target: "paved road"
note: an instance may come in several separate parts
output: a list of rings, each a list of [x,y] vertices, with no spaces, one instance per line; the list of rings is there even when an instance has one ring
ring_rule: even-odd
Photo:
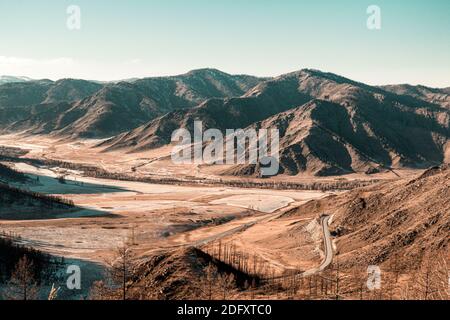
[[[304,277],[312,275],[319,273],[323,271],[332,263],[333,259],[333,248],[330,231],[329,230],[329,221],[331,217],[329,215],[325,215],[321,217],[321,221],[322,229],[324,239],[324,248],[325,258],[319,267],[307,271],[302,274]]]
[[[331,217],[328,215],[323,215],[321,218],[321,223],[323,235],[325,257],[323,261],[319,267],[300,273],[301,272],[294,273],[295,275],[299,275],[303,277],[306,277],[314,275],[323,271],[332,263],[333,259],[333,246],[331,236],[329,229],[329,221]],[[269,279],[272,280],[277,280],[292,277],[292,273],[291,275],[285,275]],[[264,280],[269,280],[268,278]]]
[[[310,276],[321,272],[325,270],[333,261],[333,246],[330,232],[329,227],[329,221],[331,217],[328,215],[323,215],[321,218],[321,223],[323,236],[324,246],[324,251],[325,257],[319,267],[309,270],[300,274],[304,277]],[[253,221],[242,225],[232,229],[196,242],[188,244],[179,245],[180,247],[191,246],[198,246],[205,245],[209,243],[217,240],[245,230],[265,220],[272,219],[275,217],[272,216],[266,216]],[[280,276],[280,279],[287,276]],[[281,216],[279,214],[274,218]]]

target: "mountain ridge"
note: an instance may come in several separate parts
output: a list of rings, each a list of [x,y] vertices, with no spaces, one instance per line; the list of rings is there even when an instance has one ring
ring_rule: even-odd
[[[0,87],[0,125],[8,131],[22,131],[32,134],[50,134],[76,138],[105,138],[137,127],[155,118],[173,110],[193,107],[197,105],[211,97],[223,97],[240,96],[261,80],[255,77],[242,75],[234,76],[211,69],[194,70],[184,75],[168,77],[145,78],[130,82],[124,82],[101,84],[96,82],[73,79],[65,79],[54,82],[45,80],[34,81],[22,84],[6,84]],[[71,121],[61,121],[61,118],[67,119]]]
[[[362,171],[373,172],[393,167],[425,167],[445,162],[450,149],[450,112],[446,107],[408,95],[404,96],[329,73],[305,69],[261,82],[241,97],[226,99],[210,99],[198,106],[187,110],[177,110],[156,119],[140,127],[107,140],[100,145],[107,151],[122,149],[133,152],[159,147],[170,143],[172,132],[179,128],[186,128],[192,132],[194,120],[202,120],[205,128],[216,128],[220,130],[244,128],[266,128],[275,127],[281,129],[281,173],[292,175],[308,172],[318,175],[336,175]],[[223,174],[240,175],[259,175],[259,168],[253,165],[240,165],[226,170]]]
[[[109,138],[99,145],[104,151],[123,150],[127,152],[139,152],[170,144],[173,131],[182,127],[192,131],[194,122],[201,119],[205,129],[214,128],[224,131],[229,129],[281,127],[281,173],[292,175],[307,172],[317,175],[337,175],[355,172],[372,172],[393,167],[424,167],[450,161],[450,113],[447,90],[405,85],[380,87],[367,85],[332,73],[311,69],[304,69],[271,78],[260,78],[244,75],[231,75],[216,69],[197,69],[181,75],[165,77],[154,77],[104,84],[84,80],[66,79],[57,81],[43,80],[0,85],[0,125],[4,131],[32,134],[48,134],[56,137],[77,138]],[[259,167],[242,165],[229,168],[223,174],[242,175],[259,175]]]

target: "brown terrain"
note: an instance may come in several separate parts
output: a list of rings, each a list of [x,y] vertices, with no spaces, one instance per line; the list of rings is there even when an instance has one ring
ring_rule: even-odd
[[[320,264],[321,255],[305,257],[305,253],[319,250],[321,236],[319,231],[314,231],[314,218],[326,212],[332,216],[331,227],[335,249],[334,264],[320,275],[305,278],[324,284],[324,279],[334,279],[328,283],[332,288],[336,275],[335,267],[339,267],[342,294],[341,298],[357,298],[362,295],[366,298],[423,299],[425,294],[429,294],[429,298],[448,299],[446,274],[449,256],[450,206],[449,198],[450,186],[450,169],[448,165],[431,169],[413,179],[400,180],[395,183],[385,183],[314,201],[289,210],[272,220],[264,221],[253,227],[222,240],[218,243],[205,246],[200,249],[180,249],[170,254],[166,253],[155,256],[137,267],[141,276],[135,280],[136,287],[158,288],[156,295],[144,296],[139,298],[173,299],[202,297],[208,299],[208,274],[211,264],[218,274],[217,281],[212,290],[215,297],[221,297],[225,288],[227,298],[275,298],[278,286],[284,288],[284,297],[334,298],[335,288],[329,293],[311,293],[302,277],[295,278],[294,274],[300,274],[308,268],[304,263],[309,260],[309,267]],[[362,291],[360,284],[369,265],[380,266],[384,273],[385,281],[392,281],[382,292],[373,293]],[[223,264],[226,248],[247,262]],[[223,277],[230,274],[241,281],[230,287],[224,281]],[[429,293],[425,291],[424,277],[429,277]],[[137,298],[142,291],[131,290],[130,294]],[[298,286],[295,294],[289,292],[289,286]],[[282,264],[282,277],[275,271]],[[251,289],[250,281],[257,281],[258,285]],[[313,233],[304,239],[305,230]],[[244,289],[246,280],[250,289]],[[289,251],[289,255],[282,254]]]
[[[190,72],[184,75],[169,77],[139,79],[135,81],[103,84],[81,80],[66,79],[55,82],[48,80],[44,80],[5,84],[0,87],[0,124],[8,131],[24,131],[34,134],[51,133],[55,135],[75,138],[78,137],[103,138],[132,129],[146,122],[173,110],[194,107],[209,98],[233,97],[241,95],[258,83],[260,79],[249,76],[232,76],[214,69],[205,69]]]
[[[304,70],[261,82],[240,98],[228,99],[212,99],[192,109],[175,111],[156,119],[141,127],[106,141],[100,145],[108,150],[124,149],[128,152],[139,152],[169,144],[172,132],[178,128],[188,128],[192,131],[194,120],[202,119],[205,128],[217,128],[221,130],[228,128],[279,128],[281,137],[281,158],[282,174],[295,175],[306,172],[319,176],[341,175],[356,172],[376,172],[390,167],[399,168],[405,167],[416,168],[425,167],[442,163],[449,153],[450,113],[444,101],[432,99],[433,103],[407,95],[397,95],[376,87],[367,86],[336,75],[312,70]],[[255,175],[258,168],[240,167],[225,170],[224,174],[247,175]]]
[[[332,74],[313,70],[303,70],[271,79],[229,75],[213,69],[202,69],[178,76],[105,83],[69,79],[57,81],[35,80],[3,83],[0,88],[0,232],[21,245],[33,248],[82,266],[86,274],[83,292],[73,298],[128,299],[288,299],[448,299],[448,282],[450,190],[450,112],[448,108],[448,89],[402,86],[373,87]],[[170,160],[170,134],[177,128],[192,128],[193,122],[200,119],[209,128],[278,128],[280,132],[280,175],[267,179],[258,178],[258,167],[250,165],[177,165]],[[383,283],[381,289],[372,291],[366,287],[368,266],[377,266],[382,270]],[[122,263],[127,265],[125,288],[110,287],[107,280],[117,281],[117,268]]]
[[[306,212],[319,214],[325,211],[333,216],[332,229],[336,237],[336,243],[341,261],[344,265],[373,264],[381,264],[391,260],[392,258],[401,256],[405,269],[412,265],[418,265],[426,254],[449,254],[450,208],[450,167],[447,165],[431,169],[415,178],[380,184],[352,191],[341,195],[329,197],[322,200],[313,201],[287,214],[291,216],[303,216]]]

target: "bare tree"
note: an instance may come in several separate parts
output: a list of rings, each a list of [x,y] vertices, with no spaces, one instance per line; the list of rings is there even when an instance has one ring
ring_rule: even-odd
[[[450,271],[448,263],[448,259],[445,255],[440,255],[437,260],[437,299],[444,300],[449,300],[450,296]]]
[[[435,291],[433,280],[433,275],[434,271],[431,259],[427,257],[424,261],[422,265],[421,269],[418,274],[417,281],[418,286],[417,287],[418,291],[420,294],[420,299],[426,300],[430,300],[432,295]]]
[[[133,256],[131,249],[124,243],[123,245],[116,250],[116,254],[115,259],[110,264],[110,271],[111,277],[114,282],[115,283],[120,286],[121,290],[121,296],[122,300],[127,300],[127,292],[128,290],[127,285],[132,273],[131,271],[131,267]]]
[[[114,290],[102,280],[98,281],[95,281],[92,286],[89,295],[89,300],[113,300],[117,299],[117,292]]]
[[[334,265],[336,273],[335,280],[335,299],[338,300],[340,299],[340,288],[341,282],[340,284],[341,279],[340,270],[340,265],[338,260],[338,256],[336,256]]]
[[[130,246],[135,246],[136,244],[136,224],[133,223],[130,228],[130,230],[129,241],[128,241]]]
[[[364,294],[366,291],[366,279],[367,273],[360,268],[356,266],[351,272],[350,280],[353,286],[353,290],[352,293],[354,293],[356,299],[357,296],[359,300],[364,300]]]
[[[38,294],[38,290],[35,277],[33,270],[33,263],[29,260],[27,256],[23,256],[18,262],[14,270],[8,283],[7,295],[8,299],[13,300],[33,300],[37,299]]]
[[[226,300],[227,298],[227,293],[234,289],[235,283],[235,278],[233,274],[220,274],[218,278],[219,281],[218,281],[222,289],[223,296],[223,300]]]
[[[418,272],[415,278],[414,289],[414,296],[416,299],[427,300],[446,300],[449,296],[449,277],[448,262],[446,256],[440,255],[432,256],[431,254],[427,254],[423,259],[420,270]]]
[[[205,274],[204,278],[202,280],[202,290],[208,300],[212,300],[215,286],[215,284],[217,277],[217,273],[214,266],[210,263],[204,270]]]
[[[401,272],[401,266],[400,261],[399,254],[396,252],[393,257],[390,261],[389,266],[389,270],[394,276],[394,283],[396,284],[398,283]]]

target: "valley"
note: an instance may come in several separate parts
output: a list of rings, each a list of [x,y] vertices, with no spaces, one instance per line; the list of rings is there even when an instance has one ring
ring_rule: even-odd
[[[235,298],[285,299],[294,297],[309,299],[354,298],[358,295],[373,299],[378,292],[362,291],[361,286],[368,266],[374,264],[383,268],[386,276],[397,275],[395,288],[379,294],[401,297],[404,284],[410,284],[413,275],[428,261],[448,261],[448,186],[449,122],[448,97],[445,90],[404,87],[372,87],[335,75],[307,69],[273,78],[228,75],[213,69],[202,69],[175,77],[143,79],[117,83],[103,84],[68,79],[59,81],[33,81],[0,85],[0,170],[3,192],[0,196],[0,233],[14,237],[16,243],[81,265],[90,275],[82,292],[83,298],[90,298],[91,291],[103,298],[117,298],[117,292],[97,286],[120,259],[119,251],[124,247],[132,257],[133,275],[126,284],[132,299],[180,299],[204,297],[204,289],[196,287],[206,281],[210,266],[226,287],[225,275],[236,278],[229,292]],[[171,133],[179,127],[191,131],[196,119],[202,119],[206,129],[251,128],[255,130],[277,128],[280,132],[280,170],[278,175],[261,179],[258,164],[178,164],[172,161]],[[421,192],[428,195],[433,207],[424,202]],[[66,291],[65,298],[81,298]]]
[[[217,235],[224,234],[229,237],[238,232],[240,226],[255,223],[277,215],[281,212],[310,200],[324,197],[331,193],[318,191],[272,190],[224,187],[161,185],[138,182],[109,180],[82,176],[83,172],[67,171],[61,168],[42,168],[23,163],[14,163],[11,167],[29,176],[32,181],[39,177],[39,182],[25,187],[29,190],[46,194],[61,195],[72,201],[79,210],[56,214],[49,220],[45,215],[42,219],[22,220],[18,209],[15,219],[11,219],[1,224],[2,231],[9,232],[19,235],[24,243],[53,254],[73,258],[90,260],[101,263],[107,261],[113,251],[123,243],[129,241],[133,231],[137,251],[143,254],[178,247],[182,245],[187,247],[201,242],[206,243]],[[51,158],[58,154],[61,161],[61,153],[50,151],[57,149],[44,143],[34,145],[28,140],[22,144],[15,138],[15,146],[27,147],[30,153],[26,156]],[[77,153],[83,163],[87,163],[94,156],[77,148]],[[118,167],[118,163],[102,161],[105,168]],[[64,173],[65,178],[64,184],[59,182],[58,177]],[[75,158],[72,153],[69,158],[72,162]],[[134,164],[131,160],[126,166]],[[100,153],[99,158],[105,159]]]

